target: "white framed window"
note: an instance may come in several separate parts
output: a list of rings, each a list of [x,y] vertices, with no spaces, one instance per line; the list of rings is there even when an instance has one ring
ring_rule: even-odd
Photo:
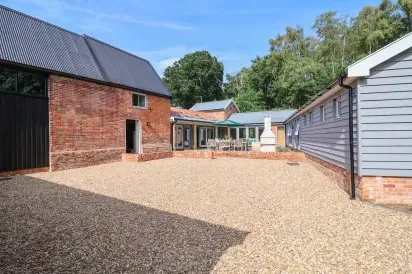
[[[132,93],[132,105],[133,107],[146,109],[147,107],[147,99],[146,95],[138,93]]]
[[[322,107],[321,105],[319,109],[320,111],[320,118],[321,122],[325,122],[325,109],[323,104]]]
[[[340,96],[334,99],[333,100],[333,115],[334,119],[337,119],[341,117],[341,98]]]

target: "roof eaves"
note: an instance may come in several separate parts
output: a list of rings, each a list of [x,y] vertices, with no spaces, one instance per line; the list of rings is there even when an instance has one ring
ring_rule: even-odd
[[[234,98],[230,99],[228,103],[227,104],[224,109],[226,110],[228,106],[232,103],[233,103],[236,108],[239,114],[240,112],[240,111],[235,102],[233,99]]]
[[[402,37],[372,53],[347,67],[345,71],[349,77],[355,77],[368,76],[370,73],[370,69],[376,66],[410,48],[412,44],[412,31]]]
[[[196,122],[211,123],[215,123],[219,121],[211,120],[202,119],[186,117],[177,116],[173,116],[172,114],[171,118],[173,118],[175,120],[192,121]]]

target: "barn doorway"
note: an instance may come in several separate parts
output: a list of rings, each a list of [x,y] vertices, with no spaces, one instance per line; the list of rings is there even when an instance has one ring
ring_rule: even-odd
[[[140,122],[137,120],[128,120],[130,119],[126,120],[126,153],[133,153],[140,154],[141,148],[141,137]]]
[[[47,84],[47,76],[39,73],[20,70],[19,68],[11,67],[0,64],[0,172],[49,167],[49,114]]]

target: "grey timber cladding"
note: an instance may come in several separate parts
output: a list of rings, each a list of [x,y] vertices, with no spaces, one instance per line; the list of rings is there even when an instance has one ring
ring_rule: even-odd
[[[148,61],[89,37],[79,35],[48,23],[0,5],[0,61],[4,61],[37,68],[49,71],[98,81],[168,97],[172,96]]]
[[[287,123],[286,132],[286,141],[288,145],[297,148],[302,151],[328,162],[349,170],[350,165],[349,144],[349,98],[347,90],[342,89],[338,96],[329,99],[316,105],[311,111],[313,112],[313,124],[310,124],[309,111],[301,114],[293,120]],[[357,106],[356,97],[354,95],[354,134],[355,168],[357,165]],[[339,118],[334,118],[333,113],[333,99],[340,97],[341,103],[341,114]],[[325,115],[325,121],[321,122],[320,111],[320,106],[324,105]],[[299,120],[299,142],[295,132]],[[307,125],[304,124],[304,117],[306,113]],[[293,125],[293,129],[290,136],[288,132]],[[356,88],[353,93],[356,95]]]
[[[360,80],[359,89],[360,108],[361,164],[361,175],[393,176],[412,176],[412,50],[410,49],[371,69],[370,76]]]

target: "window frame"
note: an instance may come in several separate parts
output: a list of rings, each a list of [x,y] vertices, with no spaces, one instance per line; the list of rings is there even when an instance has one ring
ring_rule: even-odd
[[[334,119],[338,119],[341,118],[341,97],[340,95],[336,97],[335,97],[332,102],[333,110],[333,115]],[[336,101],[336,106],[335,104]]]
[[[320,117],[320,121],[322,122],[326,122],[325,106],[326,105],[323,105],[319,106]]]
[[[0,62],[0,67],[4,69],[14,71],[16,74],[14,91],[1,91],[1,89],[0,88],[0,93],[5,94],[9,94],[21,96],[26,96],[30,97],[43,98],[48,99],[49,97],[49,84],[48,82],[49,78],[49,74],[41,71],[30,69],[23,68],[18,66],[6,64]],[[19,91],[18,75],[19,73],[23,73],[32,74],[36,75],[41,76],[44,78],[44,93],[42,94],[37,94],[23,93]]]
[[[256,135],[256,128],[254,127],[248,127],[248,137],[249,139],[253,138],[251,139],[255,139],[257,138]],[[250,137],[251,130],[252,130],[254,137]]]
[[[312,125],[314,124],[313,115],[313,111],[310,111],[309,114],[309,124]]]
[[[131,92],[132,94],[132,106],[133,108],[142,109],[147,109],[148,102],[147,97],[147,95],[142,93],[136,92]],[[133,97],[134,95],[141,96],[143,96],[145,99],[145,106],[143,107],[136,105],[133,104]],[[139,99],[138,97],[138,101],[139,103]]]

